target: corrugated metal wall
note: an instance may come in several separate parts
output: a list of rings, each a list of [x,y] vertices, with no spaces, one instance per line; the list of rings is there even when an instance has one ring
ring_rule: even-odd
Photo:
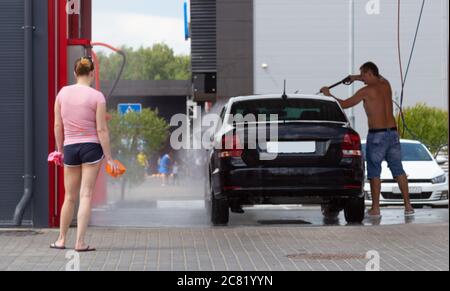
[[[24,24],[24,1],[12,0],[1,0],[0,3],[0,150],[0,224],[7,224],[12,220],[14,211],[17,204],[23,193],[23,146],[24,138],[23,133],[24,77],[24,34],[22,28]]]
[[[216,72],[216,0],[191,0],[191,40],[192,38],[191,47],[192,69],[192,73],[201,73]]]

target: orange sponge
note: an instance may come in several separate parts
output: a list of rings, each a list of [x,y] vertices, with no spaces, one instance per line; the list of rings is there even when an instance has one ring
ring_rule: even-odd
[[[106,169],[106,171],[111,177],[116,178],[117,178],[121,176],[125,173],[127,169],[125,167],[120,161],[116,160],[114,162],[118,168],[117,171],[114,171],[110,164],[107,164]]]

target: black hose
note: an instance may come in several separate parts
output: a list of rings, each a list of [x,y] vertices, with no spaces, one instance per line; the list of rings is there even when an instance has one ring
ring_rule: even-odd
[[[415,49],[416,44],[419,30],[420,28],[422,18],[426,0],[423,0],[420,13],[419,18],[416,29],[414,39],[412,46],[408,63],[404,78],[402,84],[403,82],[403,86],[405,86],[406,82],[409,72],[410,67]],[[403,98],[402,100],[401,105],[403,105]]]
[[[405,73],[405,76],[401,76],[401,86],[400,105],[396,104],[399,106],[403,125],[403,127],[401,135],[403,136],[405,129],[412,135],[415,136],[407,127],[406,122],[405,124],[403,113],[404,91],[410,67],[414,53],[416,45],[418,34],[420,27],[425,5],[426,0],[423,0],[422,3],[418,21],[412,46],[408,62],[407,69]],[[399,48],[399,57],[400,69],[402,65],[400,54],[400,39],[398,36]],[[398,26],[399,28],[400,26],[400,14],[399,12]],[[398,2],[399,8],[400,6],[400,0]],[[398,32],[399,34],[399,29]]]
[[[404,115],[402,106],[400,106],[397,102],[393,101],[393,103],[397,106],[400,111],[400,115],[402,122],[402,124],[405,131],[406,128],[406,130],[415,140],[419,140],[418,136],[413,132],[410,130],[406,123]]]
[[[125,68],[127,60],[125,52],[124,52],[120,50],[116,52],[121,55],[123,59],[123,61],[121,67],[117,76],[108,94],[107,99],[109,99],[112,95],[116,88],[120,80]]]

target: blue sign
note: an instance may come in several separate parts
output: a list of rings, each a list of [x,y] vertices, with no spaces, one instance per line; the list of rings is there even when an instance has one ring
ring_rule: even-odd
[[[142,111],[142,104],[135,103],[131,104],[118,104],[118,111],[120,115],[126,115],[127,113],[134,112],[141,113]]]
[[[186,42],[190,37],[189,19],[188,14],[188,4],[186,0],[185,0],[184,5],[184,19],[185,37]]]

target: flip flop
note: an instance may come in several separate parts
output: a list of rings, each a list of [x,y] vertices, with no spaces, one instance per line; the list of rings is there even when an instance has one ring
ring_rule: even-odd
[[[90,248],[90,246],[86,247],[88,248],[82,249],[75,249],[76,252],[80,253],[89,252],[93,252],[97,250],[94,248]]]
[[[369,212],[368,210],[365,214],[365,217],[371,219],[381,219],[382,217],[382,215],[381,214],[377,215],[373,215],[369,213]]]
[[[52,243],[50,246],[51,249],[61,250],[65,250],[67,248],[64,246],[57,246],[56,243]]]
[[[415,215],[415,211],[413,210],[409,211],[405,211],[405,217],[411,217]]]

